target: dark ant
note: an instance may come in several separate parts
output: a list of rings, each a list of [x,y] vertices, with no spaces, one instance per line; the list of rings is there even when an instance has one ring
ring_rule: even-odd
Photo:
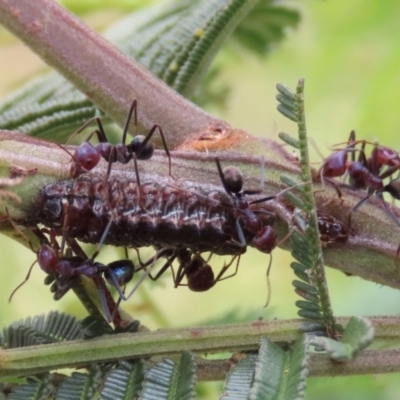
[[[254,211],[250,208],[250,205],[268,201],[274,199],[289,190],[293,190],[293,187],[285,189],[276,195],[266,197],[249,202],[245,199],[246,195],[258,194],[260,191],[242,190],[243,184],[243,180],[241,172],[238,168],[231,166],[222,169],[218,158],[216,158],[217,166],[220,178],[226,192],[232,197],[235,210],[238,216],[236,220],[236,229],[240,241],[240,245],[245,246],[247,245],[243,232],[242,224],[245,229],[255,234],[250,244],[263,253],[270,254],[270,260],[266,275],[267,277],[268,295],[265,307],[269,305],[271,294],[271,289],[269,277],[272,263],[272,256],[271,252],[281,243],[285,241],[291,234],[294,228],[282,239],[278,242],[276,233],[270,225],[265,225],[263,219],[258,215],[266,214],[272,218],[272,223],[274,222],[275,214],[267,211],[260,212]]]
[[[254,234],[251,244],[260,251],[269,255],[277,245],[277,235],[269,224],[265,226],[263,219],[258,215],[263,214],[267,214],[273,221],[275,217],[273,213],[265,211],[259,213],[251,209],[250,205],[259,203],[271,200],[293,188],[286,189],[282,191],[277,195],[267,197],[249,202],[246,199],[246,195],[250,195],[259,193],[259,191],[242,190],[243,184],[243,180],[241,172],[238,168],[231,166],[222,169],[219,161],[216,157],[216,162],[220,178],[226,192],[230,195],[233,200],[235,212],[237,213],[236,226],[237,233],[240,241],[240,245],[245,246],[247,245],[243,232],[243,228]]]
[[[109,142],[106,135],[101,121],[99,117],[93,117],[78,129],[70,138],[81,132],[95,120],[99,129],[92,131],[88,137],[76,150],[74,155],[72,156],[73,160],[70,171],[71,176],[75,178],[93,169],[99,162],[102,157],[109,163],[107,177],[110,173],[112,163],[118,162],[126,164],[133,159],[146,160],[151,158],[154,152],[154,146],[150,143],[150,139],[157,130],[161,137],[165,151],[169,160],[169,174],[172,178],[171,167],[171,158],[161,126],[157,124],[153,125],[149,132],[146,136],[140,135],[135,136],[130,144],[126,144],[126,140],[129,126],[133,114],[135,127],[137,124],[137,100],[134,99],[129,110],[125,123],[121,143],[114,145]],[[95,147],[88,142],[96,133],[99,142]]]
[[[178,248],[176,249],[164,249],[164,256],[167,256],[167,261],[154,277],[149,273],[149,278],[155,281],[169,268],[171,267],[175,289],[179,286],[188,286],[189,289],[196,292],[201,292],[209,290],[217,283],[221,281],[232,277],[237,274],[240,258],[240,256],[233,256],[230,262],[224,266],[216,277],[211,267],[205,259],[200,254],[184,248]],[[237,260],[235,271],[230,276],[223,276],[237,257]],[[176,275],[171,265],[176,259],[180,263]],[[187,284],[181,283],[186,276]]]

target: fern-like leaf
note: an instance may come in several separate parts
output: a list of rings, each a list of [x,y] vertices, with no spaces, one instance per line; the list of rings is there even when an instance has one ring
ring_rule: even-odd
[[[60,313],[55,310],[46,315],[45,314],[31,318],[30,316],[25,320],[18,321],[7,327],[3,328],[3,332],[0,336],[0,345],[4,348],[14,348],[41,344],[52,343],[67,340],[73,340],[83,338],[85,330],[81,328],[81,322],[71,315]]]
[[[339,362],[348,361],[354,358],[356,354],[357,354],[372,343],[374,336],[374,329],[371,323],[368,319],[361,317],[351,317],[344,331],[340,342],[327,338],[313,338],[311,342],[314,345],[325,350],[330,356],[334,360]]]
[[[72,375],[66,379],[57,391],[56,400],[89,400],[93,399],[96,392],[101,382],[102,374],[100,369],[97,365],[92,365],[89,369],[88,374],[79,373],[77,372],[72,373]]]
[[[101,393],[101,400],[121,400],[136,399],[141,391],[142,389],[142,384],[144,376],[144,365],[142,361],[137,361],[133,364],[127,363],[121,363],[121,366],[110,371],[105,380]]]
[[[251,400],[265,400],[278,398],[288,400],[295,400],[304,398],[304,394],[308,372],[308,362],[309,360],[307,339],[302,335],[296,342],[291,350],[287,353],[282,349],[267,339],[262,339],[259,354],[259,358],[256,367],[254,381],[248,398]]]
[[[143,400],[160,400],[167,399],[186,400],[193,399],[195,395],[194,388],[196,382],[194,358],[193,354],[188,352],[183,352],[179,364],[169,359],[165,359],[151,368],[146,375],[142,392],[140,398]]]
[[[55,391],[55,387],[51,382],[51,377],[49,374],[45,379],[41,381],[37,380],[29,379],[27,384],[20,385],[14,388],[11,393],[7,396],[7,400],[40,400],[44,399],[51,398]]]
[[[219,398],[222,400],[228,400],[247,399],[250,389],[253,383],[255,371],[255,366],[258,359],[258,355],[249,355],[244,358],[238,362],[238,363],[229,373],[227,378],[222,396]]]

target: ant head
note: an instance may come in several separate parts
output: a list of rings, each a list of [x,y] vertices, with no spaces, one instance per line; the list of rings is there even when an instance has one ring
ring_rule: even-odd
[[[384,165],[391,166],[399,166],[400,164],[399,154],[394,150],[387,147],[376,145],[372,151],[371,157],[375,160],[376,165],[380,168]]]
[[[76,150],[75,154],[73,157],[73,162],[71,166],[70,173],[73,178],[77,178],[82,174],[91,170],[98,164],[101,158],[101,155],[96,148],[95,148],[88,142],[83,142]]]
[[[127,259],[115,261],[105,266],[104,276],[108,283],[114,286],[117,282],[119,286],[123,286],[132,280],[134,274],[135,268],[133,262],[130,260]]]
[[[266,226],[261,230],[260,230],[254,238],[251,244],[255,247],[260,251],[264,253],[269,254],[274,250],[277,244],[277,236],[271,226]]]
[[[49,245],[45,244],[41,244],[41,245],[38,252],[37,258],[39,265],[44,272],[48,274],[54,274],[57,270],[58,259],[56,253]]]
[[[135,153],[137,158],[141,160],[146,160],[151,158],[154,152],[154,147],[148,140],[146,143],[146,136],[140,135],[136,135],[133,139],[128,147],[131,152]]]

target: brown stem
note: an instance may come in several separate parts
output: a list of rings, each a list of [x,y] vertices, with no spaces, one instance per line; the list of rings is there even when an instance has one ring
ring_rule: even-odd
[[[138,99],[140,106],[139,111],[139,120],[148,129],[157,123],[163,127],[170,146],[174,147],[183,142],[186,137],[194,132],[203,130],[211,126],[228,126],[224,122],[212,116],[182,97],[149,72],[129,58],[99,35],[91,30],[80,20],[52,0],[0,0],[0,23],[17,36],[47,63],[61,73],[111,117],[122,126],[133,98]]]
[[[172,171],[177,180],[173,180],[166,175],[168,162],[164,151],[158,151],[150,161],[139,161],[139,172],[144,181],[149,180],[171,185],[195,185],[207,190],[222,190],[221,183],[216,169],[215,156],[219,157],[223,166],[232,165],[240,167],[244,175],[245,189],[260,189],[261,162],[260,155],[264,156],[265,168],[264,195],[274,195],[284,186],[279,183],[279,176],[284,173],[298,180],[299,171],[294,158],[289,155],[275,142],[249,137],[241,144],[244,152],[254,149],[252,156],[242,153],[216,152],[208,154],[191,151],[180,151],[172,152]],[[397,227],[384,211],[380,200],[373,197],[353,215],[353,233],[345,244],[330,244],[324,251],[324,257],[327,264],[350,274],[359,276],[365,279],[400,289],[400,279],[396,262],[396,253],[398,246]],[[45,183],[68,178],[71,157],[64,150],[52,143],[0,130],[0,174],[8,177],[10,167],[15,166],[27,169],[38,168],[37,175],[28,176],[21,185],[2,189],[11,191],[21,197],[23,204],[17,204],[11,199],[6,203],[11,216],[20,220],[26,218],[26,211],[40,189]],[[349,211],[359,199],[365,196],[365,191],[344,191],[343,201],[338,198],[334,190],[315,183],[315,194],[318,211],[332,215],[342,221],[347,221]],[[283,236],[287,230],[288,224],[292,223],[293,207],[282,199],[275,200],[260,204],[260,208],[277,213],[277,221],[273,227]],[[132,165],[114,164],[111,176],[121,179],[135,179]],[[97,174],[104,174],[108,165],[103,161],[93,172]],[[393,212],[400,217],[400,211],[393,206]],[[74,146],[69,146],[70,151],[74,152]]]

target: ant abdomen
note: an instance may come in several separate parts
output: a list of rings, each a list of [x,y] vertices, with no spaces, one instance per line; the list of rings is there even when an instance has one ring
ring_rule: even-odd
[[[188,285],[189,289],[196,292],[201,292],[209,290],[215,284],[214,275],[212,268],[203,260],[201,256],[198,255],[193,258],[189,264],[185,269],[185,273],[187,277]]]
[[[242,189],[243,185],[243,179],[242,174],[239,168],[233,166],[230,166],[226,167],[222,170],[224,179],[225,180],[226,188],[228,188],[229,192],[235,193],[239,193]]]
[[[106,268],[104,272],[104,276],[107,282],[115,287],[115,282],[117,282],[119,286],[124,286],[132,280],[135,270],[133,262],[128,259],[123,260],[119,260],[109,263]]]
[[[384,190],[390,194],[391,194],[392,197],[398,200],[400,200],[400,178],[395,178],[397,179],[392,180],[385,186]]]
[[[135,153],[138,159],[143,160],[147,160],[151,158],[153,156],[154,152],[154,146],[149,142],[144,146],[141,145],[145,141],[146,137],[146,136],[142,135],[138,135],[133,138],[133,139],[129,145],[127,145],[128,150],[132,153]]]

